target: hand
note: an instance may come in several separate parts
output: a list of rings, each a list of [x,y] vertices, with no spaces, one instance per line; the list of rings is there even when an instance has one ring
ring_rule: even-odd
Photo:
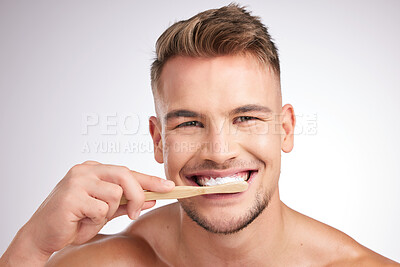
[[[155,201],[145,201],[143,190],[150,190],[156,192],[170,192],[175,186],[173,182],[153,176],[147,175],[129,170],[127,167],[101,164],[94,161],[87,161],[71,168],[64,178],[60,181],[25,226],[25,230],[35,242],[39,250],[50,254],[61,249],[70,244],[82,244],[93,238],[108,221],[116,217],[127,214],[132,219],[136,219],[139,215],[141,210],[150,208],[155,205]],[[119,206],[120,200],[123,193],[128,201],[126,205]]]

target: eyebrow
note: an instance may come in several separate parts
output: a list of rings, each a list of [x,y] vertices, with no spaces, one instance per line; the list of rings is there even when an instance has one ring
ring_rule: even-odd
[[[173,110],[169,112],[164,116],[164,120],[166,121],[170,120],[174,118],[184,117],[189,118],[203,118],[206,116],[202,114],[194,111],[184,109],[180,109],[178,110]],[[254,104],[250,104],[248,105],[240,106],[229,112],[230,116],[242,113],[255,112],[271,113],[272,111],[271,109],[265,106],[258,105]]]
[[[251,104],[242,106],[236,108],[229,113],[231,116],[234,115],[242,113],[253,112],[259,112],[268,113],[272,113],[272,110],[269,108],[268,107],[254,104]]]
[[[169,112],[165,115],[164,120],[167,121],[174,118],[183,117],[196,118],[200,117],[204,117],[205,116],[201,114],[193,111],[182,109],[178,110],[174,110]]]

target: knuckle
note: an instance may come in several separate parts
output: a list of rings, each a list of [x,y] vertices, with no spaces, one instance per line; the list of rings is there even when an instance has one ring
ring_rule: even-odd
[[[145,196],[143,192],[139,193],[138,193],[135,198],[136,198],[136,201],[138,205],[139,206],[143,205],[143,204],[145,201]]]
[[[130,178],[131,180],[132,175],[131,170],[128,168],[124,166],[120,166],[122,167],[118,169],[119,173],[119,179],[121,179],[121,182],[125,184]]]
[[[130,169],[127,167],[123,165],[119,166],[117,166],[120,171],[123,172],[130,172]]]
[[[123,189],[119,186],[117,184],[114,190],[113,188],[113,195],[112,193],[113,201],[116,201],[114,202],[119,201],[120,201],[121,198],[123,193]]]
[[[94,183],[95,188],[102,188],[103,185],[102,184],[103,182],[102,181],[98,179],[95,179],[91,182],[95,182]]]
[[[124,166],[120,166],[120,169],[123,175],[129,176],[131,175],[131,171],[128,167]]]
[[[120,197],[119,198],[117,194],[113,194],[112,196],[111,194],[110,201],[111,201],[110,204],[114,204],[120,201],[121,198]]]
[[[109,207],[108,209],[108,204],[107,204],[103,202],[102,204],[97,207],[97,213],[98,213],[100,218],[102,218],[106,217]]]
[[[102,220],[102,217],[97,215],[94,216],[90,217],[89,217],[91,221],[92,221],[96,224],[100,224]]]
[[[100,164],[99,162],[91,160],[87,160],[82,163],[83,165],[87,165]]]
[[[122,188],[118,185],[114,185],[113,183],[113,187],[110,189],[109,190],[109,194],[108,198],[110,202],[110,203],[114,203],[119,202],[122,196],[123,192]]]
[[[80,174],[85,171],[86,167],[85,165],[81,164],[77,164],[73,166],[69,171],[70,176],[75,176]]]
[[[154,176],[150,176],[149,180],[156,183],[160,183],[161,181],[162,180],[158,177]]]
[[[163,187],[162,181],[163,182],[161,178],[154,176],[150,176],[148,179],[148,183],[149,183],[153,186],[159,188],[157,187],[161,187],[159,186]]]
[[[144,203],[145,197],[144,199],[144,195],[137,194],[139,195],[134,195],[136,196],[132,199],[128,201],[128,206],[129,210],[134,211],[136,211],[142,207]]]
[[[81,176],[79,175],[71,175],[66,181],[67,188],[76,188],[80,186],[80,182]]]
[[[123,190],[121,186],[117,185],[116,186],[116,191],[118,195],[122,195],[123,194]]]
[[[130,170],[127,166],[123,165],[119,166],[120,168],[126,171],[130,171]]]

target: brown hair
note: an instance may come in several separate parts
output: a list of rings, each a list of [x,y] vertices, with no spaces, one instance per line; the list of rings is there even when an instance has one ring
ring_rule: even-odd
[[[262,63],[266,65],[270,65],[279,79],[280,73],[280,67],[277,49],[269,34],[267,29],[261,22],[259,17],[253,16],[243,7],[241,7],[236,4],[231,4],[218,9],[211,9],[200,13],[187,20],[178,21],[168,28],[159,38],[156,43],[156,57],[151,67],[151,82],[153,93],[157,90],[162,69],[167,60],[175,56],[204,57],[212,57],[224,55],[239,54],[244,54],[248,53],[254,56]]]

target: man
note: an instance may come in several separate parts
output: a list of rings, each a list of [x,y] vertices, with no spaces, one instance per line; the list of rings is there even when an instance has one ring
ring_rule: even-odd
[[[167,180],[135,172],[123,166],[107,165],[89,161],[73,166],[31,218],[18,233],[1,259],[1,266],[143,266],[274,266],[398,266],[398,264],[371,251],[339,231],[305,216],[289,208],[280,201],[278,183],[280,172],[281,151],[288,152],[292,151],[295,120],[293,107],[289,104],[282,106],[280,86],[280,70],[277,50],[266,29],[257,17],[252,16],[244,9],[233,4],[219,9],[205,11],[186,21],[177,22],[165,31],[156,43],[157,57],[152,66],[151,78],[157,117],[150,117],[150,132],[153,139],[156,162],[164,163]],[[210,183],[221,182],[220,176],[226,181],[241,179],[247,181],[249,188],[243,193],[208,195],[182,199],[178,202],[152,211],[138,219],[141,210],[153,207],[155,201],[144,201],[143,189],[159,192],[169,192],[177,185],[206,186]],[[107,221],[124,214],[135,220],[126,230],[117,235],[109,236],[97,234]],[[127,205],[118,205],[123,193],[128,199]]]

